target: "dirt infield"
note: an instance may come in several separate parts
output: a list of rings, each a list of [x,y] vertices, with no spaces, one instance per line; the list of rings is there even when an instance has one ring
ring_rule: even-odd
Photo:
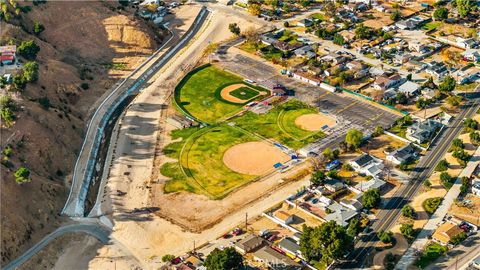
[[[239,144],[230,148],[224,153],[223,160],[224,164],[233,171],[244,174],[255,175],[262,175],[273,168],[273,165],[279,162],[285,162],[291,159],[290,157],[279,149],[272,145],[264,142],[248,142],[246,143]]]
[[[234,91],[239,88],[245,87],[249,87],[247,85],[241,83],[237,84],[229,85],[221,90],[220,94],[223,99],[228,101],[231,102],[241,104],[245,103],[248,100],[243,100],[232,95],[230,93]],[[257,96],[263,94],[263,93],[257,90],[253,89],[254,90],[259,92]]]
[[[305,114],[300,116],[295,120],[295,124],[302,129],[310,131],[318,131],[322,130],[322,127],[326,125],[330,127],[334,126],[336,124],[336,120],[333,118],[329,116],[324,114],[319,113],[317,114]]]

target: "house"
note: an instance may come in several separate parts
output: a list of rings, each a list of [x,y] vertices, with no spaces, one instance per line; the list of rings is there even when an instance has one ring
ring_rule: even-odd
[[[428,45],[423,42],[419,40],[410,40],[408,43],[408,48],[410,51],[421,52],[428,48]]]
[[[11,65],[15,63],[16,55],[16,45],[9,45],[5,46],[0,46],[0,63],[4,65]]]
[[[355,38],[355,33],[353,31],[347,30],[343,30],[337,33],[339,34],[339,35],[343,37],[344,41],[348,43],[352,42]]]
[[[302,81],[306,82],[315,86],[320,86],[321,82],[321,80],[317,77],[306,72],[299,71],[295,71],[293,74],[293,77]]]
[[[421,87],[420,85],[411,81],[406,81],[398,87],[398,91],[406,95],[407,96],[411,97],[419,93],[419,91]]]
[[[412,55],[410,54],[395,54],[393,61],[394,63],[399,64],[403,64],[409,61],[412,57]]]
[[[363,209],[363,205],[357,200],[351,199],[353,200],[351,200],[344,199],[340,201],[340,204],[345,207],[351,210],[353,210],[357,212],[361,211]]]
[[[407,19],[399,21],[395,24],[399,29],[406,30],[412,30],[416,28],[422,24],[430,20],[430,18],[426,16],[422,16],[418,15],[417,16],[411,17]]]
[[[402,82],[403,81],[402,77],[398,74],[394,74],[390,76],[388,76],[388,77],[384,75],[380,76],[377,77],[373,84],[373,88],[377,90],[385,90],[398,84]]]
[[[337,179],[330,178],[324,181],[324,186],[327,190],[331,192],[335,192],[340,190],[344,188],[345,187],[342,181],[341,181]]]
[[[296,216],[294,215],[289,214],[284,211],[280,210],[274,213],[274,217],[278,220],[287,225],[291,224],[291,223],[295,222]]]
[[[452,77],[456,80],[458,84],[464,84],[475,80],[479,78],[480,77],[480,73],[479,69],[475,68],[476,67],[470,68],[469,69],[468,65],[466,69],[463,68],[458,70],[452,74]]]
[[[302,269],[302,266],[287,256],[282,254],[275,250],[270,247],[266,246],[253,253],[253,257],[255,261],[261,262],[265,264],[269,269],[276,270],[298,270]]]
[[[297,256],[301,256],[300,247],[297,243],[297,242],[290,238],[286,237],[285,238],[281,240],[278,244],[278,247],[284,251],[289,255],[295,257]]]
[[[472,180],[472,182],[471,189],[473,194],[477,196],[480,196],[480,181],[479,179],[476,179]]]
[[[303,19],[297,22],[297,26],[302,27],[309,27],[313,25],[313,20],[306,18],[304,19]]]
[[[179,129],[181,129],[191,127],[196,125],[196,122],[191,120],[188,118],[183,116],[177,115],[173,115],[169,117],[168,117],[166,121],[173,126]]]
[[[478,50],[466,49],[462,54],[464,60],[467,61],[476,62],[480,62],[480,50]]]
[[[271,93],[274,96],[282,96],[286,95],[287,92],[286,91],[285,87],[284,87],[280,85],[276,85],[272,88]]]
[[[264,244],[264,240],[260,237],[252,234],[250,234],[244,238],[236,243],[235,243],[234,247],[239,253],[244,254],[249,253],[257,249],[263,245]]]
[[[447,221],[439,226],[436,230],[432,236],[432,240],[442,245],[448,245],[452,238],[464,232],[458,225]]]
[[[406,133],[406,138],[410,140],[419,144],[421,144],[431,139],[435,133],[442,125],[439,123],[430,119],[422,122],[417,122],[415,123],[411,126],[407,128]]]
[[[260,36],[260,39],[263,44],[270,46],[274,44],[277,40],[274,34],[270,33],[266,33]]]
[[[354,60],[355,61],[351,61],[346,64],[346,67],[350,70],[354,72],[358,72],[363,70],[367,67],[362,62]]]
[[[334,221],[339,225],[344,226],[348,226],[350,218],[351,219],[358,215],[357,211],[341,207],[342,208],[332,213],[327,215],[325,218],[326,221]]]
[[[300,57],[304,57],[308,59],[312,59],[312,58],[316,57],[316,54],[313,49],[310,45],[306,45],[304,46],[299,48],[295,50],[294,51],[295,56]]]
[[[387,153],[386,159],[397,165],[402,164],[400,163],[406,162],[416,157],[416,152],[414,148],[411,144],[409,144],[401,148],[395,150],[388,154]]]
[[[370,189],[376,189],[381,190],[386,186],[386,182],[380,179],[376,178],[373,178],[366,182],[361,182],[357,184],[354,188],[355,189],[358,191],[362,192],[366,191]]]
[[[473,49],[478,47],[478,43],[475,39],[471,38],[466,39],[462,37],[458,37],[458,35],[455,39],[456,43],[456,45],[462,48],[467,49]]]
[[[432,76],[436,76],[439,79],[443,78],[448,72],[446,65],[442,62],[432,61],[428,63],[427,64],[426,72],[432,75]]]
[[[426,87],[425,87],[421,89],[421,93],[423,97],[428,99],[432,99],[436,97],[436,91],[430,88]]]
[[[375,158],[372,156],[366,153],[365,153],[350,161],[349,163],[354,169],[356,171],[362,174],[369,175],[374,177],[380,174],[381,173],[384,166],[382,160]]]

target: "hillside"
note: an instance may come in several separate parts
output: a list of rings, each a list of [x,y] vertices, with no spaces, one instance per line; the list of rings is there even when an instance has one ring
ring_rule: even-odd
[[[127,74],[158,47],[164,33],[134,16],[134,10],[122,10],[115,2],[69,2],[49,2],[31,6],[31,10],[5,21],[0,22],[0,45],[9,44],[19,44],[23,41],[32,40],[41,48],[35,60],[39,63],[38,81],[27,84],[24,90],[15,92],[0,89],[1,96],[10,95],[17,104],[16,118],[12,126],[8,127],[3,123],[1,130],[1,145],[3,150],[7,145],[12,149],[9,159],[11,166],[1,165],[1,208],[2,218],[1,227],[2,235],[1,248],[2,266],[18,256],[35,242],[67,219],[59,215],[68,194],[68,189],[74,162],[82,141],[82,135],[95,103],[101,95],[116,83],[118,79]],[[14,173],[21,165],[30,171],[30,181],[22,184],[16,184]],[[41,23],[45,30],[37,35],[32,34],[35,22]],[[23,6],[32,4],[29,2],[20,2]]]

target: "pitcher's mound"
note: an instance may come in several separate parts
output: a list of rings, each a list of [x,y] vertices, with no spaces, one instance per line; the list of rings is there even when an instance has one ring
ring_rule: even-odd
[[[299,127],[304,130],[311,131],[319,131],[324,129],[330,127],[334,126],[336,123],[335,119],[331,117],[324,114],[319,113],[317,114],[305,114],[300,116],[295,120],[295,124]]]
[[[244,174],[255,175],[262,175],[274,168],[273,165],[279,162],[283,163],[291,159],[290,157],[279,149],[272,145],[264,142],[248,142],[246,143],[239,144],[230,148],[224,153],[223,160],[224,164],[233,171]]]

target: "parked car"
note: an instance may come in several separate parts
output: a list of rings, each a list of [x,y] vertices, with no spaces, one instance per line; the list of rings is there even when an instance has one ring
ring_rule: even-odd
[[[237,236],[243,234],[243,230],[240,228],[235,228],[232,232],[231,234],[234,236]]]

